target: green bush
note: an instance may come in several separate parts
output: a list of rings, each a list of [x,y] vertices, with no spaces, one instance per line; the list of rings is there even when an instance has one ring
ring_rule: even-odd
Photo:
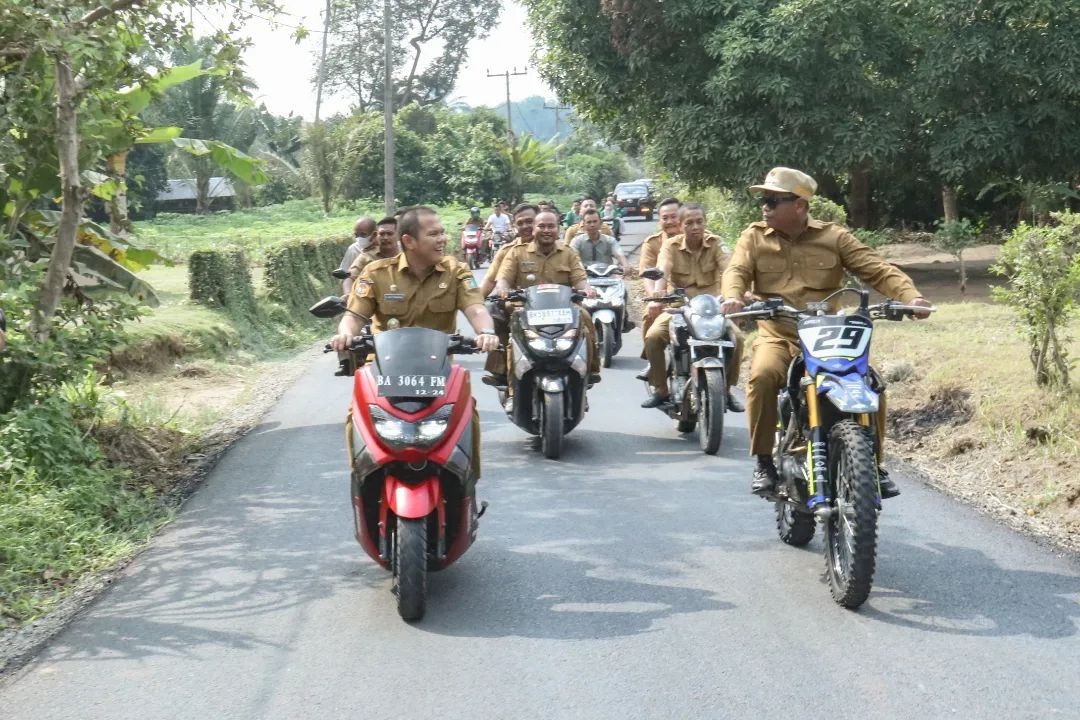
[[[0,628],[41,615],[85,573],[108,567],[131,552],[150,535],[163,513],[151,492],[139,492],[127,485],[125,473],[109,468],[95,439],[89,434],[92,427],[102,419],[92,374],[81,387],[67,386],[36,403],[0,416]]]
[[[1008,286],[994,289],[995,298],[1013,307],[1023,320],[1022,330],[1028,341],[1030,358],[1038,385],[1065,388],[1070,386],[1070,374],[1073,364],[1066,351],[1068,339],[1063,335],[1068,322],[1080,303],[1080,214],[1068,213],[1051,214],[1056,225],[1052,227],[1020,225],[1010,236],[993,271],[1008,278]]]
[[[812,217],[818,220],[835,223],[842,225],[847,225],[847,215],[845,209],[840,205],[832,201],[825,197],[815,195],[810,200],[810,213]]]

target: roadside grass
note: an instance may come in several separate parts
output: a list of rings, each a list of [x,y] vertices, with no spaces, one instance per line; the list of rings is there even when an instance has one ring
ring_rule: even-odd
[[[381,203],[371,201],[342,204],[335,207],[330,214],[325,214],[319,202],[314,199],[288,201],[279,205],[212,213],[207,215],[162,213],[152,220],[134,223],[133,231],[142,244],[173,260],[184,261],[193,251],[233,246],[244,248],[251,263],[261,263],[268,248],[283,241],[313,240],[337,236],[350,236],[356,217],[368,215],[377,220],[384,214]],[[452,241],[456,236],[468,214],[468,206],[452,205],[436,205]]]
[[[1051,514],[1071,532],[1080,531],[1080,396],[1076,389],[1062,392],[1037,387],[1017,317],[1007,307],[986,303],[937,304],[939,310],[928,322],[878,323],[873,348],[879,370],[905,379],[892,381],[889,392],[890,435],[901,453],[930,470],[947,484],[962,473],[1010,510],[1028,515]],[[1080,351],[1080,343],[1074,340],[1069,349],[1074,358]]]

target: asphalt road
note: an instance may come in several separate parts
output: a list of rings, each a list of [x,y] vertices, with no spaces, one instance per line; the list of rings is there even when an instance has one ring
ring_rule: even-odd
[[[427,618],[407,626],[396,615],[388,577],[353,542],[342,427],[348,381],[332,376],[333,358],[321,356],[256,429],[231,450],[178,518],[102,597],[0,693],[0,718],[7,720],[67,718],[613,718],[1080,718],[1080,561],[1047,550],[907,478],[900,478],[904,495],[885,504],[874,594],[860,612],[845,611],[832,602],[824,580],[821,539],[802,550],[783,546],[775,537],[771,507],[749,493],[748,437],[742,416],[730,413],[721,454],[707,458],[659,412],[637,407],[644,390],[634,378],[640,341],[635,336],[591,396],[592,411],[567,440],[565,458],[549,462],[497,408],[492,389],[475,382],[482,413],[485,473],[480,492],[491,504],[474,547],[454,567],[431,578]],[[463,358],[478,381],[481,359]],[[638,237],[645,223],[630,223]]]

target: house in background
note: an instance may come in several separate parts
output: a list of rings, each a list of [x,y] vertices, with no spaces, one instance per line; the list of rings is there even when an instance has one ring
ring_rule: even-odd
[[[156,197],[156,209],[161,212],[196,212],[197,204],[196,179],[191,179],[167,180],[167,187]],[[236,193],[231,181],[225,177],[211,177],[209,185],[209,204],[211,210],[230,210],[234,208]]]

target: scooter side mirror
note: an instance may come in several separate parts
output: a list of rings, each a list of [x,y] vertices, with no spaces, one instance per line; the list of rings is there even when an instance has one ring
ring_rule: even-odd
[[[661,269],[655,267],[653,268],[648,268],[640,273],[640,277],[651,280],[659,280],[664,278],[665,274]]]
[[[339,268],[332,271],[331,272],[332,277],[343,280],[349,278],[351,274],[348,269],[343,269]]]
[[[320,318],[334,318],[346,312],[347,308],[341,297],[329,296],[314,304],[308,311],[313,315]]]

